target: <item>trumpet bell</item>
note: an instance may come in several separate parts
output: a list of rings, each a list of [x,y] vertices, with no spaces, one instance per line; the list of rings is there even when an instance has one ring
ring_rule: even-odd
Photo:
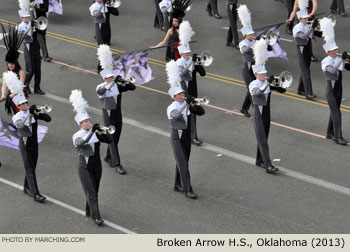
[[[119,8],[121,4],[121,0],[110,0],[109,3],[109,4],[106,5],[113,8]]]
[[[111,125],[107,128],[109,129],[107,130],[109,134],[114,134],[115,132],[115,126]]]
[[[293,78],[291,73],[287,71],[282,72],[279,76],[278,79],[279,86],[283,87],[284,88],[289,88],[291,85],[293,81]]]
[[[47,29],[48,23],[48,19],[45,17],[42,16],[40,17],[36,20],[35,21],[35,28],[37,28],[39,30],[43,30]]]
[[[129,82],[131,83],[135,83],[136,79],[134,76],[130,76],[128,79]]]
[[[207,97],[205,95],[202,99],[202,103],[207,105],[208,104],[210,103],[210,99]]]

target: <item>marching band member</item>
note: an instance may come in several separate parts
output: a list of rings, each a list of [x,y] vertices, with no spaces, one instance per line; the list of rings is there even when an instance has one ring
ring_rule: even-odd
[[[7,33],[5,29],[1,24],[3,34],[9,34],[3,38],[5,46],[7,50],[7,53],[5,57],[7,72],[4,72],[4,74],[10,71],[14,72],[22,83],[24,83],[25,75],[24,71],[21,67],[18,61],[19,55],[18,50],[24,38],[24,37],[19,35],[16,29],[10,26]],[[6,100],[5,105],[5,109],[8,114],[17,113],[19,110],[15,103],[12,100],[15,94],[11,94],[11,93],[7,88],[5,77],[2,80],[2,89],[1,100]]]
[[[239,39],[237,29],[237,0],[226,0],[227,10],[228,15],[230,23],[229,29],[227,34],[226,45],[227,46],[233,47],[237,49],[239,49]],[[234,40],[234,44],[232,43],[232,39]]]
[[[19,136],[19,143],[20,151],[24,165],[25,171],[24,187],[23,192],[31,197],[38,202],[44,202],[47,198],[40,194],[38,187],[36,176],[36,168],[38,157],[38,144],[37,129],[38,127],[37,120],[43,120],[50,123],[51,117],[47,114],[40,112],[36,105],[29,106],[28,101],[23,92],[23,85],[14,72],[9,71],[5,76],[6,82],[12,94],[16,95],[12,98],[20,111],[12,117],[13,122],[17,129],[17,132]]]
[[[208,4],[206,8],[206,12],[207,11],[209,16],[214,16],[214,18],[219,19],[221,19],[221,17],[218,12],[217,1],[218,0],[209,0]]]
[[[92,16],[94,20],[95,26],[95,37],[98,45],[103,44],[105,44],[110,45],[111,37],[110,18],[110,14],[117,16],[119,16],[119,12],[117,8],[108,7],[105,5],[107,1],[108,0],[95,0],[93,4],[91,5],[89,9]]]
[[[270,107],[271,89],[274,89],[282,93],[286,91],[286,89],[279,87],[270,86],[274,79],[274,76],[270,76],[267,82],[266,77],[265,61],[266,62],[268,53],[267,49],[267,45],[264,39],[260,39],[253,47],[255,60],[256,64],[252,66],[256,79],[249,84],[249,90],[252,97],[252,101],[254,109],[254,127],[258,143],[256,161],[256,166],[263,167],[267,173],[271,173],[272,174],[277,172],[279,169],[272,165],[269,153],[268,139],[271,119],[270,116]]]
[[[173,101],[171,105],[168,106],[167,111],[167,116],[170,121],[171,131],[170,141],[176,162],[176,169],[174,191],[184,192],[186,197],[192,199],[197,199],[197,194],[193,192],[190,180],[189,165],[189,161],[191,148],[190,135],[191,120],[189,118],[190,114],[193,113],[200,115],[204,115],[204,110],[201,106],[193,105],[193,98],[188,96],[186,97],[186,103],[184,95],[185,91],[181,88],[180,83],[179,69],[177,64],[175,61],[171,61],[166,64],[166,69],[168,77],[168,82],[171,86],[168,92]]]
[[[179,67],[181,83],[181,86],[185,93],[186,98],[190,96],[197,98],[198,94],[196,74],[198,72],[201,76],[205,76],[206,72],[203,66],[195,63],[197,56],[195,53],[191,58],[191,52],[190,48],[189,43],[191,39],[191,32],[192,30],[188,21],[185,21],[181,23],[179,31],[181,44],[178,48],[179,52],[181,56],[176,62]],[[191,140],[192,144],[199,146],[203,144],[203,141],[199,139],[197,135],[196,118],[196,114],[191,114],[190,121],[191,119]]]
[[[17,27],[18,33],[25,35],[24,42],[24,56],[26,68],[26,75],[24,83],[26,93],[30,94],[32,93],[29,86],[31,80],[34,74],[34,93],[42,95],[46,93],[41,90],[40,86],[41,78],[41,65],[40,46],[38,40],[37,31],[34,25],[34,20],[31,20],[31,16],[29,10],[29,0],[19,0],[21,10],[19,10],[19,14],[22,20],[22,21]]]
[[[173,11],[172,2],[172,0],[163,0],[159,3],[159,7],[163,15],[163,29],[164,31],[168,31],[170,27],[170,18]]]
[[[108,146],[106,157],[103,159],[113,168],[115,168],[118,173],[122,175],[126,173],[125,169],[121,164],[118,146],[122,128],[121,94],[129,90],[133,91],[136,87],[133,83],[123,80],[119,75],[115,77],[113,73],[112,58],[112,53],[108,45],[100,45],[98,49],[98,55],[101,66],[103,70],[99,73],[104,81],[96,87],[96,91],[101,103],[102,112],[105,125],[108,126],[113,125],[116,130],[112,138],[112,142]]]
[[[323,71],[327,82],[326,92],[326,96],[330,110],[330,114],[326,137],[328,139],[332,139],[338,144],[345,145],[349,142],[342,137],[341,116],[340,108],[342,97],[342,72],[344,69],[344,61],[348,56],[348,52],[343,52],[340,58],[337,57],[338,51],[338,47],[333,39],[335,38],[334,31],[334,25],[329,18],[323,18],[320,23],[321,30],[326,42],[323,47],[328,56],[322,60],[321,65]]]
[[[37,36],[40,46],[42,54],[43,60],[47,62],[50,62],[52,59],[49,55],[47,48],[46,39],[46,31],[47,29],[43,30],[38,30],[37,32]],[[36,18],[43,17],[47,18],[46,12],[47,13],[49,9],[49,0],[33,0],[31,1],[35,1],[35,9],[37,16]]]
[[[91,127],[91,119],[86,111],[87,103],[85,99],[83,98],[81,90],[72,90],[69,99],[73,106],[76,113],[75,120],[81,129],[72,136],[73,143],[79,154],[78,174],[86,197],[86,217],[91,217],[97,225],[102,225],[104,221],[100,215],[98,204],[98,195],[101,177],[102,175],[102,167],[100,157],[100,142],[111,143],[112,139],[107,131],[105,135],[101,131],[101,126],[96,123]]]
[[[160,9],[159,4],[162,1],[160,0],[154,0],[156,9],[154,24],[154,25],[155,28],[159,28],[164,31],[165,31],[163,27],[163,15]]]
[[[249,118],[251,116],[248,111],[251,105],[251,98],[249,90],[249,85],[255,78],[252,68],[254,64],[254,55],[252,47],[255,42],[254,37],[254,32],[251,25],[251,15],[246,5],[241,5],[237,10],[240,21],[243,27],[241,31],[245,39],[241,41],[239,45],[240,51],[242,55],[243,60],[242,71],[242,75],[244,80],[247,87],[247,92],[243,103],[240,112],[245,116]]]
[[[311,39],[313,36],[314,30],[319,23],[317,17],[314,21],[311,28],[307,23],[309,16],[306,9],[308,5],[308,0],[298,0],[300,11],[297,12],[299,23],[293,27],[293,36],[296,42],[297,46],[297,51],[301,73],[300,74],[299,83],[297,91],[298,95],[305,95],[307,100],[311,100],[317,96],[313,94],[312,86],[310,68],[312,52],[311,51]]]

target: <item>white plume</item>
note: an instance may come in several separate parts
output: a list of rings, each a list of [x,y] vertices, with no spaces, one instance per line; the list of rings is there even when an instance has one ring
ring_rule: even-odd
[[[88,107],[88,105],[87,101],[83,98],[82,93],[82,92],[83,91],[75,89],[77,90],[72,90],[69,99],[72,104],[73,107],[75,108],[72,110],[78,113],[80,112],[84,112],[86,111],[86,107]]]
[[[252,25],[251,24],[251,14],[246,5],[240,5],[238,9],[237,10],[239,18],[240,21],[243,27]]]
[[[98,58],[98,59],[103,70],[104,69],[108,69],[112,71],[113,69],[113,63],[112,65],[113,60],[112,53],[109,46],[104,44],[99,45],[97,52]]]
[[[11,93],[16,94],[22,93],[23,91],[24,86],[22,82],[20,81],[15,73],[11,71],[7,71],[9,72],[3,74],[3,76],[5,80],[6,84],[8,88],[11,92]]]
[[[170,87],[179,85],[181,80],[180,78],[179,67],[177,63],[173,60],[170,60],[166,65],[166,70],[168,78],[168,83],[172,86]]]
[[[188,44],[191,40],[191,33],[192,29],[189,22],[188,21],[184,21],[180,24],[179,31],[179,38],[181,42],[182,45]]]
[[[325,17],[320,20],[320,30],[322,31],[322,35],[327,43],[334,41],[335,37],[334,29],[334,25],[330,18]]]
[[[255,64],[260,65],[264,65],[267,60],[268,56],[267,44],[265,40],[265,39],[262,38],[256,42],[253,46],[253,50],[254,54]]]
[[[298,0],[298,6],[300,10],[305,10],[307,9],[309,4],[309,0]]]
[[[18,0],[19,5],[20,9],[29,9],[30,4],[29,0]]]

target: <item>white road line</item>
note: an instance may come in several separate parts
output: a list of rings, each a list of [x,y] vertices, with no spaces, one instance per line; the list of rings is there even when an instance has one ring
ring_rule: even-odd
[[[79,214],[85,216],[85,212],[84,211],[74,207],[70,205],[60,201],[52,198],[46,195],[47,201],[48,201],[67,209]],[[104,224],[107,226],[108,226],[119,231],[129,234],[136,234],[136,233],[130,230],[113,223],[109,221],[105,220]],[[23,186],[21,186],[15,183],[0,177],[0,182],[13,187],[20,190],[23,190]]]
[[[222,29],[229,30],[229,27],[222,27]]]
[[[282,174],[302,181],[308,183],[322,187],[345,195],[350,196],[350,188],[349,188],[333,183],[320,179],[284,168],[280,166],[275,166],[280,169],[281,173]],[[202,148],[215,153],[220,153],[236,160],[250,164],[255,166],[255,159],[248,156],[237,153],[220,147],[205,143],[201,148]],[[123,117],[123,122],[134,127],[166,137],[170,138],[170,133],[159,128],[152,126],[146,124],[135,120]],[[58,96],[51,94],[46,93],[44,97],[70,105],[69,100],[63,97]],[[101,109],[90,107],[89,106],[88,110],[97,115],[102,115]]]

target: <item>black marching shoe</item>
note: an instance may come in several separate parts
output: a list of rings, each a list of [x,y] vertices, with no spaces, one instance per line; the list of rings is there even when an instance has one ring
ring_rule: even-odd
[[[304,91],[297,91],[298,96],[299,95],[303,95],[304,97],[305,93]]]
[[[44,202],[46,199],[47,198],[39,193],[36,194],[35,193],[33,197],[34,201],[40,202]]]
[[[115,168],[116,172],[120,174],[121,175],[125,175],[126,173],[126,172],[122,165],[116,165]]]
[[[313,94],[311,95],[306,95],[306,99],[308,100],[312,100],[317,97],[317,96]]]
[[[45,92],[43,91],[39,88],[37,89],[35,89],[34,92],[35,94],[44,95],[45,95]]]
[[[312,54],[311,59],[311,61],[316,62],[319,60],[314,56]]]
[[[198,197],[197,194],[192,191],[185,191],[184,193],[186,198],[192,199],[196,199]]]
[[[331,134],[327,134],[326,137],[326,139],[330,139],[335,140],[335,136]]]
[[[33,196],[32,192],[31,194],[28,188],[24,188],[23,191],[23,193],[31,197],[33,197]]]
[[[257,162],[254,164],[258,167],[260,167],[264,168],[264,163],[262,162]]]
[[[179,185],[175,185],[173,189],[175,192],[183,192],[183,188]]]
[[[335,144],[343,145],[347,145],[348,141],[342,137],[336,137],[334,141],[337,143]]]
[[[270,166],[265,168],[266,173],[275,174],[278,170],[279,172],[279,169],[272,165]]]
[[[235,49],[240,50],[239,45],[240,44],[236,44],[234,45]]]
[[[207,7],[206,10],[207,11],[209,16],[213,16],[211,11],[212,10]]]
[[[293,34],[292,30],[287,28],[286,31],[287,34],[292,35],[293,35]]]
[[[240,112],[246,117],[250,118],[251,116],[248,111],[249,110],[241,109]]]
[[[31,89],[29,87],[25,87],[24,90],[27,94],[32,94]]]
[[[195,138],[190,140],[192,141],[191,142],[193,145],[200,146],[203,144],[203,141],[199,140],[201,139]]]
[[[91,218],[91,213],[89,212],[85,212],[85,216],[89,218],[90,216]]]
[[[228,42],[227,41],[226,46],[231,47],[235,47],[235,46],[232,42]]]
[[[216,14],[215,13],[214,18],[219,19],[223,18],[218,14]]]
[[[104,222],[105,221],[101,218],[98,218],[94,219],[95,224],[99,226],[101,226]]]

